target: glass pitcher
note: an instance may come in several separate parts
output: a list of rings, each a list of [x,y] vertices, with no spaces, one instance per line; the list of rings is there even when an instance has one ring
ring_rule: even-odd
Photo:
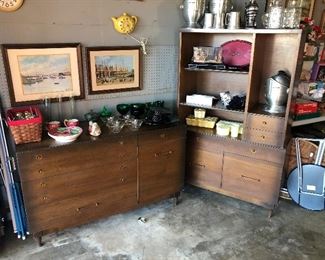
[[[302,9],[299,4],[297,0],[290,0],[287,5],[287,7],[284,12],[282,28],[299,28],[300,24],[301,17],[302,13]]]
[[[282,28],[283,24],[284,10],[285,10],[284,5],[284,1],[282,0],[274,0],[271,5],[269,9],[267,23],[267,28],[274,29]]]

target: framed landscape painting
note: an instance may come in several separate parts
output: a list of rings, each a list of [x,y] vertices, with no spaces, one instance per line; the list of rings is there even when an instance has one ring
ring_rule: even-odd
[[[139,90],[141,89],[141,65],[140,46],[132,46],[128,47],[92,47],[86,48],[87,56],[89,88],[89,94],[96,94],[116,92]]]
[[[81,48],[79,43],[69,43],[67,44],[6,44],[2,45],[2,50],[7,78],[11,102],[12,106],[28,104],[39,103],[46,97],[55,101],[60,97],[65,100],[72,96],[77,99],[84,98],[81,55]]]

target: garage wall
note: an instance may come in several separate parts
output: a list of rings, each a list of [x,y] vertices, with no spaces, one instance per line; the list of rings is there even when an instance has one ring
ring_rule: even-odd
[[[143,90],[139,91],[124,92],[112,94],[88,95],[87,91],[88,81],[86,75],[86,67],[84,63],[84,82],[86,93],[85,100],[77,101],[76,112],[79,118],[91,109],[100,110],[104,104],[112,109],[119,103],[141,102],[157,100],[165,100],[170,107],[175,107],[177,80],[178,30],[183,24],[182,14],[179,7],[183,0],[145,0],[141,1],[121,0],[25,0],[24,4],[18,11],[10,13],[0,12],[0,43],[57,43],[80,42],[83,47],[92,46],[121,46],[138,45],[135,41],[126,36],[117,33],[112,27],[111,16],[118,16],[126,12],[139,18],[138,24],[133,35],[137,37],[149,38],[148,55],[143,57]],[[0,92],[4,108],[11,107],[3,62],[0,58]],[[243,11],[245,1],[237,0],[233,2],[236,10]],[[264,10],[266,0],[259,0],[260,16]]]
[[[148,55],[143,57],[143,90],[139,91],[124,92],[112,94],[88,95],[87,90],[88,83],[84,65],[84,72],[86,95],[86,99],[77,102],[77,113],[81,116],[91,108],[98,110],[104,105],[113,108],[117,103],[150,101],[160,99],[167,100],[174,104],[176,95],[178,30],[182,24],[182,18],[178,7],[181,1],[162,0],[129,1],[121,0],[26,0],[20,10],[10,13],[0,13],[0,37],[1,44],[6,43],[56,43],[79,42],[84,46],[121,46],[138,45],[134,40],[124,35],[117,33],[113,28],[111,17],[120,15],[124,12],[137,16],[139,20],[133,36],[149,38]],[[0,88],[4,107],[9,107],[10,103],[4,67],[1,58],[0,65]]]

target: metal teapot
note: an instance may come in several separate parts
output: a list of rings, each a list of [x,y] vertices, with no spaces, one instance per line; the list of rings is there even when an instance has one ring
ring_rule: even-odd
[[[112,19],[114,26],[115,30],[123,34],[128,34],[132,32],[134,30],[138,20],[136,16],[131,16],[126,13],[123,13],[122,15],[116,18],[117,17],[112,17]]]
[[[288,94],[290,86],[290,76],[284,71],[280,70],[277,74],[267,79],[265,86],[265,97],[267,105],[264,110],[270,113],[282,113],[285,111],[285,107],[287,102]]]

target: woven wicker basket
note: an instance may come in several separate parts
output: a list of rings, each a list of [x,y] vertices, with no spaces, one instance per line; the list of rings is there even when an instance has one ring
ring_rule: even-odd
[[[42,116],[40,110],[36,107],[26,107],[24,108],[13,108],[8,110],[7,113],[6,120],[12,134],[14,140],[16,144],[20,144],[34,142],[40,142],[42,135]],[[37,117],[23,120],[14,120],[14,116],[19,112],[24,112],[27,111],[32,112]]]

